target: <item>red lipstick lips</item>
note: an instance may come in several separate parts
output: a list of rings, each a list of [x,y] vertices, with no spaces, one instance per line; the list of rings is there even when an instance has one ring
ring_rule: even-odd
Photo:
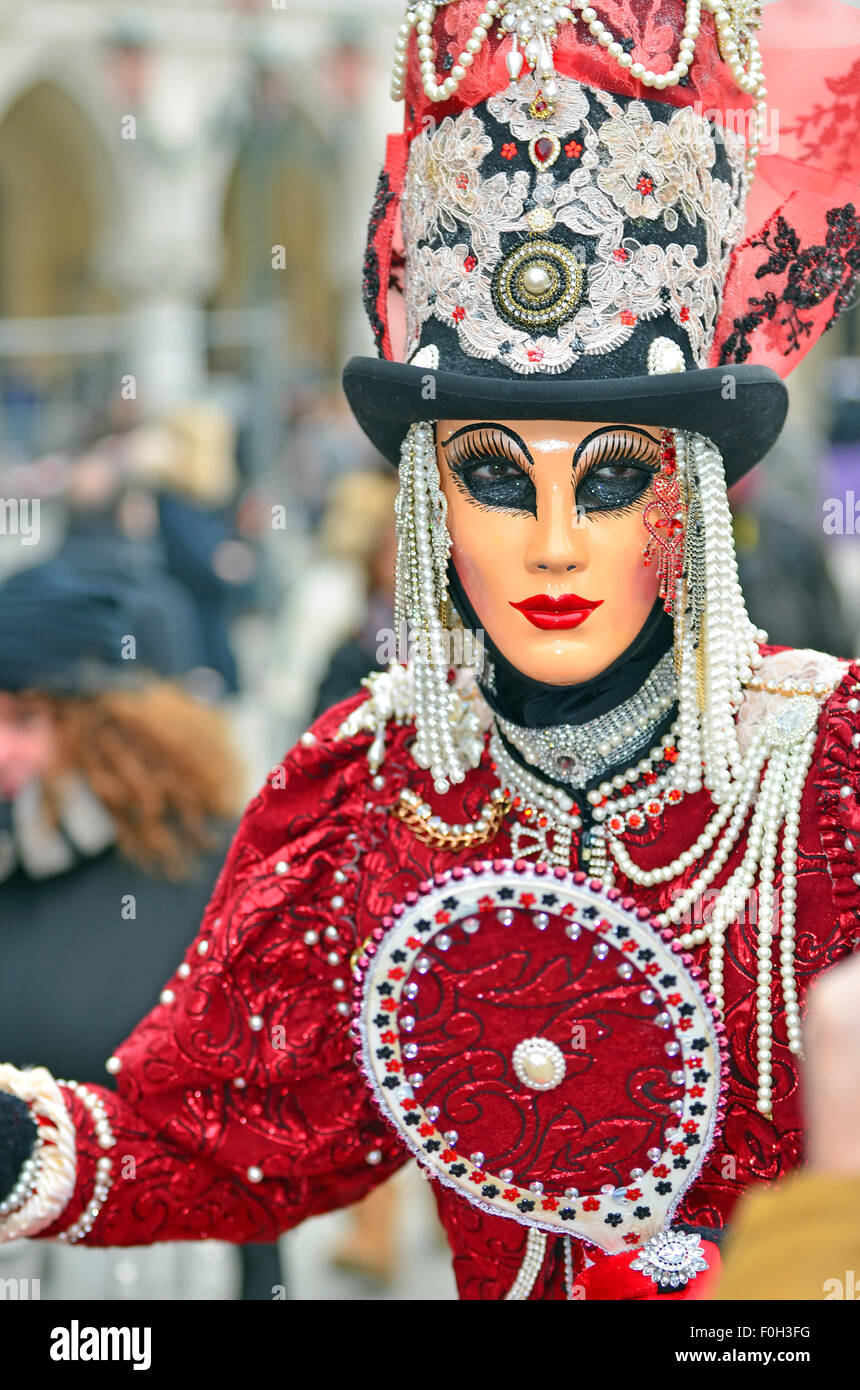
[[[584,622],[591,613],[602,604],[603,600],[590,601],[573,594],[565,594],[556,598],[542,593],[517,602],[511,602],[511,606],[519,611],[535,626],[543,630],[572,629]]]

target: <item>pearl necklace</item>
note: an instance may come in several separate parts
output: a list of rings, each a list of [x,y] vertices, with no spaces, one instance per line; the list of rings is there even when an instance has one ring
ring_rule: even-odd
[[[779,934],[779,965],[789,1050],[801,1054],[801,1029],[794,969],[797,847],[800,804],[816,742],[819,702],[830,689],[822,684],[804,687],[790,681],[791,691],[772,689],[783,682],[758,683],[783,696],[751,739],[736,781],[694,843],[669,863],[646,870],[636,864],[619,836],[625,828],[640,828],[630,821],[636,807],[645,804],[648,814],[662,813],[665,799],[677,805],[684,791],[674,787],[674,797],[660,798],[656,784],[635,785],[674,744],[672,734],[644,760],[589,795],[594,822],[590,846],[581,853],[590,873],[610,888],[614,883],[614,865],[631,882],[646,888],[670,882],[701,861],[706,861],[692,883],[655,919],[663,926],[678,926],[716,880],[749,821],[742,861],[715,895],[710,921],[680,934],[679,943],[685,950],[709,942],[709,984],[720,1010],[724,1003],[723,959],[727,927],[746,911],[756,886],[757,958],[757,1109],[769,1116],[772,1102],[772,979],[775,936]],[[570,796],[521,767],[508,752],[494,723],[489,747],[506,799],[517,817],[510,826],[513,857],[532,856],[569,867],[573,833],[582,827]],[[773,884],[778,858],[782,881],[778,908]],[[618,785],[630,788],[625,796],[611,800],[605,793]]]
[[[663,926],[679,925],[695,903],[699,902],[725,865],[749,819],[743,860],[715,895],[710,921],[680,935],[679,942],[686,949],[710,942],[709,985],[721,1010],[724,1002],[723,968],[725,931],[754,900],[757,926],[757,1050],[758,1072],[757,1109],[769,1116],[771,1109],[772,963],[776,921],[780,919],[780,970],[789,1050],[801,1055],[801,1030],[794,971],[797,848],[800,804],[816,742],[819,702],[824,693],[817,687],[798,688],[770,712],[751,741],[731,795],[723,801],[693,845],[668,864],[647,870],[637,866],[616,834],[606,833],[605,848],[624,877],[642,887],[669,882],[711,854],[694,880],[656,919]],[[778,912],[773,882],[779,856],[782,882]],[[777,854],[780,830],[783,837],[781,855]]]
[[[448,101],[456,92],[485,43],[494,24],[513,42],[505,62],[512,83],[516,82],[527,64],[536,74],[545,100],[551,109],[557,94],[553,46],[562,25],[581,21],[622,70],[626,70],[644,86],[661,91],[678,84],[689,73],[700,29],[702,4],[714,17],[719,51],[739,89],[754,98],[755,126],[748,148],[747,173],[751,177],[759,147],[766,98],[761,57],[754,32],[760,25],[760,7],[755,0],[686,0],[684,25],[676,59],[668,73],[657,73],[634,61],[586,0],[573,0],[560,4],[550,0],[488,0],[448,76],[439,80],[433,25],[438,11],[454,0],[413,0],[397,33],[391,87],[392,99],[401,100],[404,96],[408,46],[413,27],[416,31],[419,65],[424,93],[434,103]]]

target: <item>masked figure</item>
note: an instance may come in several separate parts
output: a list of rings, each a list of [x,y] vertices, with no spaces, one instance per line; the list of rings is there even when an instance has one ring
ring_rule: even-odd
[[[745,0],[607,0],[598,8],[530,0],[427,0],[410,7],[399,37],[392,94],[405,100],[405,131],[391,140],[371,219],[363,287],[380,357],[349,362],[344,387],[364,431],[399,470],[395,635],[391,664],[304,734],[247,810],[197,937],[154,1009],[108,1062],[118,1093],[11,1067],[2,1071],[3,1233],[118,1245],[174,1239],[268,1240],[306,1217],[354,1202],[412,1155],[432,1182],[463,1299],[670,1298],[701,1296],[717,1268],[719,1238],[743,1189],[788,1173],[802,1156],[798,1080],[804,995],[811,978],[851,950],[860,918],[860,668],[816,651],[775,650],[749,620],[737,576],[726,490],[774,444],[787,411],[783,377],[848,302],[857,273],[860,226],[851,200],[860,146],[846,94],[860,71],[856,19],[841,5],[816,4],[813,36],[793,32],[807,6],[760,7]]]

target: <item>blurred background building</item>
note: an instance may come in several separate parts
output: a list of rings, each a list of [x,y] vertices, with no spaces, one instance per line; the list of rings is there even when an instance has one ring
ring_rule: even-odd
[[[390,562],[391,536],[379,508],[391,485],[344,486],[345,475],[384,472],[347,412],[338,382],[341,364],[352,352],[373,351],[359,296],[365,230],[386,133],[403,119],[388,97],[390,55],[404,0],[0,0],[0,579],[63,553],[64,564],[96,554],[151,581],[154,570],[183,588],[197,615],[196,664],[183,679],[196,698],[221,704],[234,729],[250,793],[327,698],[346,693],[391,599],[381,569]],[[776,642],[853,654],[860,648],[860,383],[857,311],[847,313],[792,376],[790,420],[777,448],[734,499],[739,558],[752,614]],[[421,1181],[404,1174],[400,1233],[384,1257],[392,1283],[356,1284],[353,1257],[330,1271],[324,1253],[348,1217],[324,1218],[286,1240],[288,1297],[453,1297],[448,1259],[436,1242]],[[92,1296],[136,1296],[135,1262],[118,1252],[115,1269],[101,1265]]]

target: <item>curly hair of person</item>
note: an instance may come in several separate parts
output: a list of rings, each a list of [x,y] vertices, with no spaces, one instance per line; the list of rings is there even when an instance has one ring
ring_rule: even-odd
[[[174,683],[155,681],[138,690],[112,689],[93,696],[42,696],[53,709],[60,753],[56,770],[45,782],[49,801],[57,804],[63,774],[73,770],[81,775],[115,821],[119,851],[148,873],[177,881],[191,874],[197,854],[219,841],[216,825],[233,819],[238,813],[243,781],[224,714],[199,702]]]

